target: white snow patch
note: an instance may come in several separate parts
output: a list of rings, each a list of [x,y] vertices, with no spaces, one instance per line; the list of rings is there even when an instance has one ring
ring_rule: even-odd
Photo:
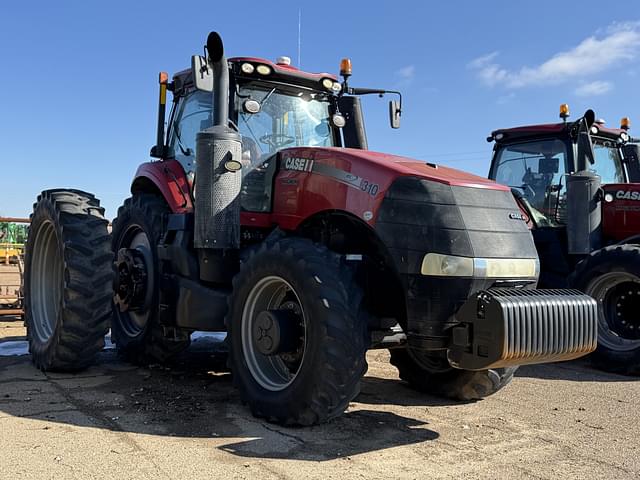
[[[226,338],[226,332],[211,332],[197,331],[192,333],[191,338],[192,342],[209,339],[214,340],[221,342]]]
[[[27,340],[19,340],[13,341],[0,342],[0,357],[22,356],[29,354],[29,345]],[[205,340],[213,340],[217,342],[222,342],[226,337],[226,333],[222,332],[202,332],[198,331],[193,333],[191,337],[193,342]],[[105,337],[105,345],[104,350],[111,350],[116,348],[114,343],[111,340],[111,336],[110,334]]]
[[[9,341],[0,343],[0,357],[17,356],[27,355],[29,352],[29,346],[27,340],[21,341]]]

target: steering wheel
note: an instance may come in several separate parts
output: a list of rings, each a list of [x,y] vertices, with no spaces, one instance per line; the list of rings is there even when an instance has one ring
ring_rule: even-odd
[[[269,145],[272,149],[276,150],[287,145],[289,145],[295,142],[295,137],[288,135],[280,133],[274,133],[270,134],[267,134],[260,137],[259,140],[262,143]]]

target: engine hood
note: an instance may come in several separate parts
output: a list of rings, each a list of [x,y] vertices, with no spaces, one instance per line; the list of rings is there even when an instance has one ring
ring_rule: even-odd
[[[421,160],[379,152],[347,148],[327,147],[295,147],[281,150],[281,155],[285,158],[299,158],[332,163],[332,160],[341,164],[350,164],[353,169],[372,168],[378,170],[386,170],[393,176],[411,176],[418,177],[448,185],[481,188],[495,190],[509,190],[508,187],[498,184],[491,180],[455,169]]]

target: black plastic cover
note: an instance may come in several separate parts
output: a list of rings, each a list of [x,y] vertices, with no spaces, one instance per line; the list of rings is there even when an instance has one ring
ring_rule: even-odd
[[[444,348],[447,328],[454,322],[453,315],[474,292],[490,288],[496,283],[496,279],[453,277],[429,277],[421,274],[422,261],[426,253],[436,253],[470,257],[493,258],[537,258],[537,252],[530,232],[510,191],[452,186],[415,177],[400,177],[389,188],[379,211],[375,228],[391,256],[402,281],[406,293],[407,325],[402,325],[406,332],[409,344],[413,348],[432,351],[439,344]],[[536,279],[529,279],[530,286],[534,286]]]

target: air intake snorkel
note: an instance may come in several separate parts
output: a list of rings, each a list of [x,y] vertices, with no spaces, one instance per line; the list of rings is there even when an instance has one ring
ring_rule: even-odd
[[[221,284],[228,284],[238,267],[238,253],[240,245],[240,207],[239,198],[241,186],[241,135],[228,126],[229,94],[229,68],[224,52],[222,39],[217,32],[211,32],[207,40],[208,62],[213,72],[213,126],[200,132],[196,136],[195,223],[194,246],[198,250],[201,280]]]

